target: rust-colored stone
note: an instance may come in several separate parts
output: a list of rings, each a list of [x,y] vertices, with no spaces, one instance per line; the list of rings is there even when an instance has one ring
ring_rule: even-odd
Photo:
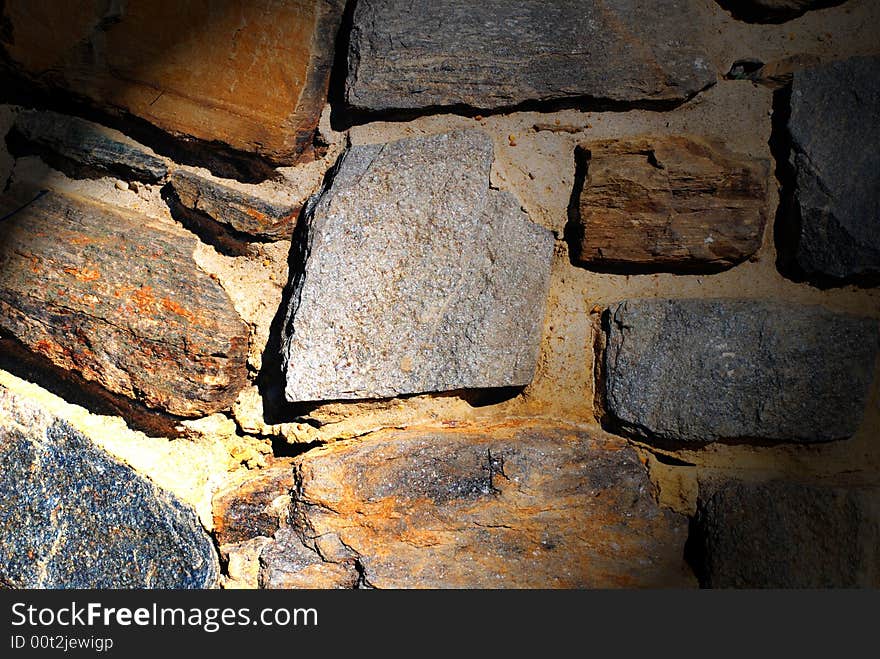
[[[356,567],[361,585],[385,588],[521,588],[636,587],[681,586],[689,583],[682,560],[688,520],[658,506],[643,464],[622,439],[594,439],[580,430],[533,426],[516,428],[496,427],[485,433],[463,430],[385,432],[366,439],[313,450],[296,459],[296,487],[291,514],[295,538],[288,533],[262,551],[261,581],[309,586],[316,572],[337,583],[340,565],[346,575]],[[301,579],[306,569],[313,577]]]
[[[254,477],[230,489],[225,490],[215,495],[213,502],[214,530],[219,544],[237,543],[260,536],[271,537],[279,528],[281,519],[286,511],[289,493],[294,485],[294,473],[291,463],[275,464],[261,471]]]
[[[274,163],[290,164],[309,152],[325,100],[336,36],[344,3],[340,0],[278,0],[256,3],[245,0],[134,0],[108,3],[95,0],[6,0],[2,5],[0,44],[12,68],[32,83],[72,92],[105,110],[130,113],[178,137],[223,144],[240,151],[258,154]]]
[[[197,267],[192,257],[196,240],[184,231],[152,223],[149,218],[81,198],[48,192],[23,207],[10,196],[0,196],[0,267],[0,325],[24,345],[56,365],[102,385],[107,390],[179,416],[201,416],[229,407],[246,381],[246,362],[249,332],[222,287]]]
[[[601,266],[633,265],[658,270],[713,270],[729,267],[748,258],[760,247],[765,223],[764,207],[769,166],[766,161],[734,154],[722,145],[691,136],[645,136],[621,140],[605,140],[581,145],[579,155],[584,161],[586,172],[578,202],[577,243],[575,250],[580,263]]]

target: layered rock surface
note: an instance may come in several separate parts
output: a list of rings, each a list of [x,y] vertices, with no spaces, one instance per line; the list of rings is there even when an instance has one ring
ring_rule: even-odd
[[[314,201],[306,219],[306,236],[294,242],[293,262],[305,261],[293,274],[283,349],[287,400],[296,401],[393,397],[402,394],[472,388],[527,385],[534,373],[546,301],[553,244],[552,233],[532,223],[512,195],[488,188],[494,147],[490,138],[480,131],[468,130],[390,143],[352,147],[340,160],[330,186]]]
[[[682,570],[683,547],[688,527],[685,518],[658,507],[644,466],[623,440],[593,438],[581,431],[539,426],[493,429],[489,432],[436,430],[382,433],[363,440],[311,451],[295,460],[296,487],[291,510],[291,529],[283,529],[261,554],[262,585],[286,587],[351,587],[354,583],[381,588],[541,588],[682,586],[689,583]]]
[[[736,155],[722,145],[691,136],[645,136],[621,140],[608,140],[582,144],[580,148],[587,172],[579,198],[577,258],[584,264],[603,266],[633,265],[654,269],[715,269],[729,267],[748,258],[760,248],[765,221],[764,207],[769,166],[768,162]]]
[[[86,436],[32,404],[0,386],[0,525],[0,585],[21,588],[206,588],[214,586],[220,574],[216,554],[194,511],[102,451]]]
[[[699,14],[690,2],[667,0],[648,2],[625,0],[560,0],[550,3],[535,0],[489,0],[477,3],[463,0],[360,0],[355,9],[348,56],[348,76],[345,89],[347,103],[355,109],[371,111],[459,106],[481,109],[505,108],[530,101],[554,101],[589,98],[621,103],[680,103],[716,81],[708,58],[699,46]]]
[[[86,120],[48,111],[24,111],[17,114],[11,134],[6,140],[17,144],[27,152],[35,153],[59,169],[84,176],[97,176],[114,174],[128,180],[136,180],[154,183],[164,180],[169,170],[169,162],[142,145],[116,131]]]
[[[0,237],[0,325],[28,348],[59,367],[98,383],[111,392],[179,416],[201,416],[230,406],[245,383],[249,331],[220,285],[197,267],[192,256],[195,240],[191,235],[128,211],[49,191],[25,203],[7,196],[0,198]]]

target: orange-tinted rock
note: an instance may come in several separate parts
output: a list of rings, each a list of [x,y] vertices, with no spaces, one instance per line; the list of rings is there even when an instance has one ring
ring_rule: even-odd
[[[72,92],[102,109],[134,115],[182,139],[207,141],[264,157],[274,163],[290,164],[309,152],[324,103],[343,2],[339,0],[278,0],[256,3],[245,0],[133,0],[109,3],[96,0],[6,0],[2,5],[0,42],[13,68],[30,82]]]
[[[153,222],[147,217],[73,196],[46,193],[24,206],[10,196],[0,196],[0,325],[27,348],[57,366],[103,386],[111,392],[179,416],[202,416],[231,406],[245,382],[249,331],[220,285],[197,267],[192,255],[197,241],[187,232]]]
[[[644,136],[620,140],[605,140],[582,145],[579,154],[585,160],[586,176],[579,198],[579,217],[575,229],[577,258],[581,263],[599,266],[633,265],[654,270],[712,270],[729,267],[748,258],[760,247],[765,224],[764,207],[769,166],[767,162],[734,154],[723,146],[690,136]]]
[[[644,465],[622,439],[597,440],[582,431],[537,426],[493,429],[487,434],[471,431],[393,431],[308,452],[296,460],[297,487],[290,511],[294,534],[285,529],[262,553],[261,581],[306,586],[333,581],[356,568],[362,586],[385,588],[500,588],[656,587],[688,584],[682,560],[688,520],[658,507]]]
[[[232,488],[219,493],[214,497],[213,504],[214,530],[219,544],[236,543],[260,536],[271,537],[280,526],[281,518],[286,511],[287,497],[294,484],[294,476],[292,466],[288,463],[273,466],[262,470],[254,477]]]

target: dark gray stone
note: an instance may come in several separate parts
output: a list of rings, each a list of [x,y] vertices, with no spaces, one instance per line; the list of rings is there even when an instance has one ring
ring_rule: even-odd
[[[839,488],[805,485],[780,481],[754,484],[730,481],[701,488],[693,540],[698,558],[697,569],[705,586],[720,588],[877,588],[880,584],[880,492],[875,488]]]
[[[708,58],[699,46],[699,10],[688,0],[608,0],[604,1],[560,0],[549,2],[542,0],[360,0],[355,9],[348,56],[349,69],[345,92],[348,104],[361,110],[376,111],[462,105],[480,109],[504,108],[530,101],[555,101],[585,97],[623,103],[681,103],[717,80]]]
[[[301,205],[257,197],[234,187],[187,170],[177,169],[171,174],[170,183],[176,195],[176,199],[185,209],[202,214],[211,220],[227,226],[235,232],[263,240],[275,240],[290,239]]]
[[[378,145],[354,146],[343,157],[330,187],[307,209],[307,240],[293,245],[306,256],[304,268],[292,274],[293,287],[284,336],[283,358],[286,370],[286,394],[288,401],[393,397],[402,394],[480,387],[522,386],[530,382],[535,368],[546,301],[553,244],[552,233],[533,224],[510,194],[488,189],[494,144],[485,133],[469,130]]]
[[[24,111],[17,115],[10,137],[14,148],[19,152],[34,153],[41,156],[51,164],[73,175],[85,177],[110,174],[128,180],[136,180],[153,183],[163,180],[168,175],[168,162],[150,150],[119,132],[83,119],[48,111]]]
[[[0,533],[0,583],[17,588],[204,588],[214,586],[218,577],[218,562],[212,545],[193,510],[105,453],[83,434],[0,386]]]
[[[676,442],[706,443],[718,440],[760,439],[773,441],[818,442],[851,437],[861,422],[872,379],[878,340],[878,326],[875,320],[831,312],[820,307],[749,300],[658,300],[627,300],[609,309],[609,327],[605,366],[607,408],[625,430],[646,438]]]
[[[807,273],[838,278],[880,273],[880,126],[880,57],[865,57],[846,60],[796,72],[793,78],[789,127],[792,144],[791,161],[797,173],[793,208],[801,227],[796,260]]]

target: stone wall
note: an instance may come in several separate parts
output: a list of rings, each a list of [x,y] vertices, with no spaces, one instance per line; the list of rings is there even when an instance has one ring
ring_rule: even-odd
[[[880,251],[880,53],[877,3],[749,0],[578,1],[496,0],[318,0],[79,3],[73,14],[50,1],[0,2],[0,133],[0,523],[0,585],[8,587],[443,588],[558,587],[843,587],[880,585],[880,411],[877,387]]]

